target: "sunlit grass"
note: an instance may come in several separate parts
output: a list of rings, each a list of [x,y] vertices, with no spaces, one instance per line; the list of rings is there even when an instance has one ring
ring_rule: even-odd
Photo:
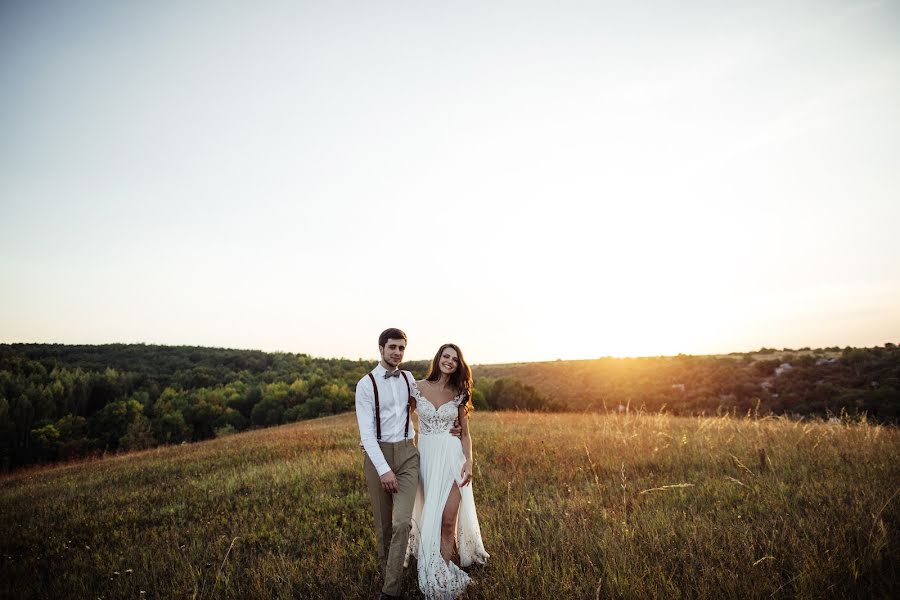
[[[900,435],[895,428],[863,424],[631,415],[497,413],[478,412],[472,425],[476,451],[475,496],[490,564],[470,570],[477,582],[467,598],[717,597],[887,597],[897,592]],[[0,567],[5,598],[267,598],[372,597],[381,585],[353,415],[341,415],[184,446],[157,449],[98,461],[23,472],[0,479]],[[404,593],[417,598],[414,570],[408,570]]]

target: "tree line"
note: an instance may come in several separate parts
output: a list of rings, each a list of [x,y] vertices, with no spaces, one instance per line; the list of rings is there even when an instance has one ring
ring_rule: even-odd
[[[301,354],[196,347],[123,344],[80,346],[53,344],[1,344],[0,349],[0,465],[3,469],[112,451],[142,449],[158,445],[197,441],[247,430],[349,411],[354,407],[355,383],[371,369],[375,361],[317,358]],[[893,343],[881,348],[841,348],[787,350],[763,349],[757,353],[720,357],[688,356],[475,366],[474,405],[476,409],[549,411],[562,410],[665,410],[678,414],[742,413],[811,415],[862,414],[882,422],[897,422],[900,415],[900,352]],[[416,361],[403,364],[418,378],[424,377],[429,361]]]
[[[1,344],[0,349],[0,467],[4,470],[38,462],[46,462],[120,450],[146,449],[158,445],[197,441],[244,431],[349,411],[354,408],[356,383],[374,366],[375,361],[315,358],[310,355],[212,348],[125,344],[78,346],[55,344]],[[536,391],[515,383],[505,389],[502,383],[492,392],[486,382],[472,394],[479,408],[537,408],[542,399]],[[429,361],[404,363],[418,379],[425,375]],[[513,395],[518,403],[524,406],[513,406]]]

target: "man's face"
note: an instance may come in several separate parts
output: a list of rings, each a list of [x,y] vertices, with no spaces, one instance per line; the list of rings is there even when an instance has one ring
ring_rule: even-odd
[[[380,347],[382,355],[383,362],[393,368],[397,368],[402,361],[406,345],[406,341],[401,338],[399,339],[388,339],[385,345]]]

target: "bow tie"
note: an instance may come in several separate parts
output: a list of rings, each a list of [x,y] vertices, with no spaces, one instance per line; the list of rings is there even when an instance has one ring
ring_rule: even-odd
[[[400,370],[398,369],[392,372],[385,372],[384,377],[386,379],[393,377],[399,377],[400,375]]]

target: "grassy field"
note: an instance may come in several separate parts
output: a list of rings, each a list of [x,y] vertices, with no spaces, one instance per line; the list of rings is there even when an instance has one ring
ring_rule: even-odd
[[[900,523],[900,430],[866,424],[635,415],[480,413],[471,422],[476,452],[475,497],[487,550],[493,555],[487,566],[470,570],[477,582],[466,598],[894,597],[900,592],[898,538]],[[0,479],[0,594],[13,598],[372,598],[380,585],[369,504],[364,488],[354,417],[341,415],[179,447],[162,448],[95,461],[16,473]],[[414,569],[408,569],[405,585],[407,597],[418,597]]]

